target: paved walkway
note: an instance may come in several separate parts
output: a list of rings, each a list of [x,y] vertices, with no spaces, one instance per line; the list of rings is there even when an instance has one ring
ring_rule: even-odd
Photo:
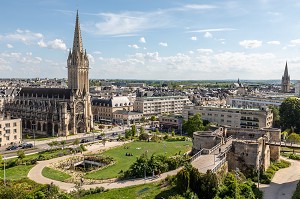
[[[216,149],[216,151],[210,154],[205,155],[205,154],[202,155],[196,159],[192,162],[192,165],[200,171],[198,172],[205,173],[210,169],[211,170],[216,166],[217,166],[221,159],[219,156],[219,149]],[[223,152],[227,146],[228,147],[232,142],[232,140],[229,141],[225,143],[227,144],[222,145],[221,148],[221,152]]]
[[[288,159],[289,162],[291,162],[291,166],[287,168],[281,169],[277,171],[270,184],[269,185],[265,185],[265,184],[261,185],[260,188],[263,192],[263,198],[266,199],[291,199],[294,192],[297,184],[300,179],[300,161],[299,161]],[[286,160],[288,160],[285,158],[281,158]]]
[[[65,156],[44,161],[37,162],[39,163],[31,169],[28,174],[28,178],[41,184],[49,184],[53,183],[53,184],[58,186],[63,190],[69,192],[73,190],[75,190],[75,184],[73,183],[67,183],[50,179],[43,176],[42,173],[43,168],[52,163],[72,157],[72,155],[67,155],[69,156]],[[147,183],[149,183],[161,180],[165,178],[169,175],[174,175],[182,168],[177,168],[179,169],[175,170],[161,174],[161,176],[156,178],[150,177],[151,178],[141,179],[137,179],[107,183],[96,184],[88,185],[83,185],[82,188],[87,189],[98,187],[103,187],[107,189],[118,188]],[[96,151],[100,149],[106,149],[124,144],[124,142],[107,142],[105,147],[101,144],[95,144],[91,146],[88,147],[88,151],[84,152],[86,153],[87,152]]]

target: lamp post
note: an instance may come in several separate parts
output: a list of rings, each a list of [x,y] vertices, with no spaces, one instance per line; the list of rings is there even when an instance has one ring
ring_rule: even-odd
[[[3,178],[4,182],[4,186],[6,186],[6,158],[7,157],[3,156],[4,162],[4,180]]]
[[[34,137],[34,148],[35,146],[35,130],[36,124],[32,124],[32,130]]]

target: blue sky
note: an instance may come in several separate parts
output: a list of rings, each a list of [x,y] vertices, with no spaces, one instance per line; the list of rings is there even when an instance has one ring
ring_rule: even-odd
[[[90,78],[105,79],[166,79],[190,80],[255,79],[280,79],[284,70],[285,62],[288,61],[289,71],[291,79],[300,79],[300,2],[296,0],[241,0],[237,1],[211,0],[105,0],[98,1],[94,0],[85,1],[80,0],[12,0],[1,2],[0,39],[0,78],[16,77],[21,78],[41,77],[58,78],[67,77],[66,61],[69,49],[72,45],[76,12],[79,8],[80,21],[82,30],[83,44],[90,58]]]

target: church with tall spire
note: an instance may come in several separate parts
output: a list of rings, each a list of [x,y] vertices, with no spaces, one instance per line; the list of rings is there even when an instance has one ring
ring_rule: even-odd
[[[281,88],[281,92],[286,93],[290,92],[290,77],[288,73],[288,66],[286,61],[286,63],[284,73],[283,77],[282,75]]]
[[[73,47],[69,52],[67,60],[68,76],[68,88],[22,88],[15,99],[5,105],[5,114],[13,118],[22,118],[22,123],[23,131],[29,134],[33,133],[45,136],[65,136],[80,133],[85,133],[90,131],[93,123],[92,118],[89,90],[89,62],[87,54],[83,47],[83,45],[80,28],[79,15],[77,10],[73,43]]]

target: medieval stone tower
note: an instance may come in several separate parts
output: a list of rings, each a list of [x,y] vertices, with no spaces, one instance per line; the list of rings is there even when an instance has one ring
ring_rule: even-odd
[[[290,77],[288,73],[288,69],[287,62],[286,63],[284,73],[284,75],[282,77],[281,87],[281,91],[285,93],[290,92]]]
[[[67,61],[68,71],[68,88],[74,90],[74,97],[77,102],[73,104],[75,120],[73,125],[77,127],[77,129],[74,129],[74,134],[80,132],[85,132],[89,131],[92,126],[92,122],[91,107],[89,91],[89,62],[88,57],[86,52],[83,48],[78,11],[77,11],[75,27],[73,45],[73,49],[70,49],[69,54]]]
[[[88,92],[89,90],[89,80],[88,76],[89,68],[89,61],[86,53],[83,49],[82,39],[81,34],[78,12],[77,10],[75,29],[74,34],[73,49],[70,49],[68,59],[67,61],[68,65],[68,88],[71,89],[78,89],[78,91],[82,93],[84,92]]]

